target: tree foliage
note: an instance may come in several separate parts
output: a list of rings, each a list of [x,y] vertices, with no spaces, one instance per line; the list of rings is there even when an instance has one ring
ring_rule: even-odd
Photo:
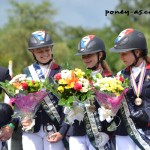
[[[150,36],[149,37],[150,30],[149,26],[150,18],[150,1],[144,0],[132,0],[134,1],[126,0],[119,0],[119,2],[115,10],[119,11],[123,10],[124,11],[129,11],[129,15],[125,14],[114,14],[110,16],[111,25],[108,28],[112,29],[109,35],[111,40],[110,41],[111,44],[115,42],[115,40],[119,33],[123,30],[127,28],[133,28],[137,29],[142,32],[143,32],[147,40],[148,49],[150,46],[150,42],[149,44]],[[118,54],[108,52],[109,63],[114,73],[115,73],[120,70],[124,67],[122,63],[119,58]],[[145,11],[149,12],[149,14],[144,14]],[[105,45],[109,45],[109,42],[105,42],[108,43]],[[109,46],[112,47],[113,47],[114,44],[113,45]],[[104,31],[106,29],[105,27]],[[140,13],[142,12],[143,14]]]
[[[85,68],[80,56],[74,56],[78,49],[78,44],[82,37],[90,34],[94,34],[99,37],[102,38],[105,43],[107,56],[106,59],[112,70],[115,73],[122,69],[123,65],[119,59],[119,55],[114,53],[109,52],[109,49],[114,46],[114,42],[119,33],[124,29],[132,27],[142,31],[145,35],[148,41],[150,40],[150,36],[149,35],[150,31],[149,26],[150,18],[150,14],[146,14],[130,13],[129,15],[123,14],[114,14],[109,16],[111,24],[100,29],[86,29],[81,26],[75,27],[70,27],[66,26],[61,22],[54,22],[53,18],[54,18],[58,10],[54,9],[51,0],[42,0],[41,3],[31,3],[30,1],[26,2],[22,2],[14,0],[9,0],[12,9],[8,10],[9,14],[8,22],[0,30],[0,43],[1,59],[0,61],[2,66],[7,66],[9,59],[13,59],[14,70],[14,74],[20,73],[24,67],[32,63],[33,59],[32,55],[27,49],[27,43],[28,38],[32,32],[42,29],[47,30],[52,37],[54,42],[56,43],[53,50],[54,58],[58,63],[62,65],[67,63],[75,67]],[[135,0],[131,1],[127,0],[120,0],[115,10],[134,11],[138,12],[143,11],[150,10],[150,2],[146,0]],[[150,46],[148,42],[148,48]]]
[[[21,72],[23,68],[33,62],[33,60],[32,55],[28,52],[27,47],[28,39],[32,32],[36,31],[37,30],[44,30],[48,31],[54,40],[61,40],[61,36],[56,32],[57,30],[57,25],[53,21],[52,17],[56,14],[56,10],[53,9],[52,6],[51,2],[49,0],[45,0],[41,3],[39,4],[35,4],[28,2],[29,3],[18,2],[14,0],[10,0],[11,6],[12,4],[12,9],[8,11],[10,15],[8,21],[4,27],[0,30],[1,37],[0,43],[0,47],[1,53],[3,56],[1,60],[1,65],[6,66],[5,64],[7,64],[9,59],[13,59],[14,70],[15,74]]]

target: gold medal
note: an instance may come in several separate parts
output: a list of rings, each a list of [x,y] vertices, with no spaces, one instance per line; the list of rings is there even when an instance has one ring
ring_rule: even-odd
[[[136,98],[134,103],[136,104],[134,105],[140,106],[142,103],[142,99],[140,98]]]
[[[138,84],[136,83],[134,75],[132,71],[132,70],[131,68],[131,73],[130,78],[132,87],[134,91],[134,93],[136,96],[137,97],[134,102],[136,104],[134,105],[140,106],[142,103],[142,99],[140,97],[141,93],[142,95],[142,90],[144,79],[146,72],[146,63],[144,60],[142,63],[142,66],[139,79]]]

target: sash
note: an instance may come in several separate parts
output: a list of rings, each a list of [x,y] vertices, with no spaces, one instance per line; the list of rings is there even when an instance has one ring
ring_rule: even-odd
[[[41,103],[44,109],[48,115],[51,119],[51,120],[55,121],[54,120],[58,122],[59,124],[60,120],[60,116],[55,106],[56,106],[58,105],[53,103],[55,103],[53,99],[55,97],[50,93],[43,99],[45,100],[41,102],[43,103]],[[35,63],[33,64],[28,67],[31,75],[33,79],[40,81],[41,80],[45,80],[45,77],[40,67],[37,63]],[[52,71],[53,65],[53,61],[49,67],[48,77],[49,76],[50,76],[53,70]]]
[[[40,81],[38,80],[44,81],[45,80],[47,76],[49,76],[52,69],[53,63],[52,61],[48,66],[46,70],[46,74],[43,74],[43,72],[38,63],[35,63],[31,65],[28,67],[31,74],[32,78],[35,77],[33,78],[37,80]]]
[[[102,124],[100,120],[99,119],[98,113],[96,111],[92,113],[93,112],[90,112],[88,108],[90,104],[90,103],[89,99],[85,104],[86,113],[85,114],[84,119],[86,126],[86,132],[92,145],[94,146],[96,150],[110,150],[110,145],[108,141],[103,147],[99,147],[98,145],[98,141],[99,143],[101,139],[100,136],[96,136],[99,134],[104,132],[100,132],[102,129]],[[111,74],[108,70],[104,69],[101,69],[99,72],[104,76],[111,76]]]
[[[98,131],[101,130],[102,126],[102,123],[101,125],[98,117],[98,115],[96,115],[96,110],[94,113],[90,112],[88,108],[90,104],[90,102],[88,99],[87,102],[85,104],[86,112],[84,118],[85,123],[86,127],[86,132],[92,145],[97,149],[95,150],[108,150],[110,149],[108,145],[109,144],[105,144],[103,147],[99,147],[97,146],[99,141],[101,140],[100,137],[99,135],[98,137],[98,132],[99,134],[102,133]]]
[[[129,107],[131,106],[128,106],[127,100],[124,96],[124,99],[122,103],[121,108],[120,108],[122,116],[123,116],[123,120],[125,123],[126,128],[128,133],[131,138],[137,145],[137,146],[143,150],[150,150],[150,138],[149,140],[147,136],[146,138],[146,135],[142,132],[139,131],[141,130],[136,129],[135,125],[131,118],[129,117],[130,115]]]
[[[50,94],[52,93],[48,94],[49,95],[44,98],[45,104],[45,106],[43,101],[42,105],[43,103],[43,107],[47,113],[51,118],[53,120],[55,120],[56,117],[57,122],[60,122],[61,118],[60,120],[60,116],[57,111],[55,107],[52,102],[51,100],[50,102],[50,98],[52,100],[54,97]],[[46,107],[47,104],[48,107]],[[52,117],[55,116],[55,118]]]

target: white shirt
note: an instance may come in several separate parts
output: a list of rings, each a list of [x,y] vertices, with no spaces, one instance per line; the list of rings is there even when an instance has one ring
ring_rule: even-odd
[[[132,67],[132,72],[134,76],[135,80],[141,71],[143,66],[143,63],[141,63],[140,66],[136,67],[134,67],[136,66]]]

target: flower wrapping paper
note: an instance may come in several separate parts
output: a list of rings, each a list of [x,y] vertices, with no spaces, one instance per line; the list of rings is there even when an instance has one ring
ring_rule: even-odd
[[[100,120],[103,121],[106,119],[107,122],[110,122],[117,113],[120,107],[122,101],[125,94],[128,91],[127,87],[121,94],[122,95],[116,96],[113,94],[103,92],[99,91],[95,91],[96,97],[97,102],[98,102],[101,107],[100,109],[99,107],[99,110]]]
[[[48,93],[45,91],[37,91],[39,92],[29,93],[27,95],[19,94],[15,96],[17,97],[13,98],[10,99],[11,103],[13,103],[17,106],[18,110],[16,115],[18,115],[20,117],[25,117],[27,115],[31,115],[32,118],[36,112],[38,104],[42,101],[45,96],[47,96]]]

